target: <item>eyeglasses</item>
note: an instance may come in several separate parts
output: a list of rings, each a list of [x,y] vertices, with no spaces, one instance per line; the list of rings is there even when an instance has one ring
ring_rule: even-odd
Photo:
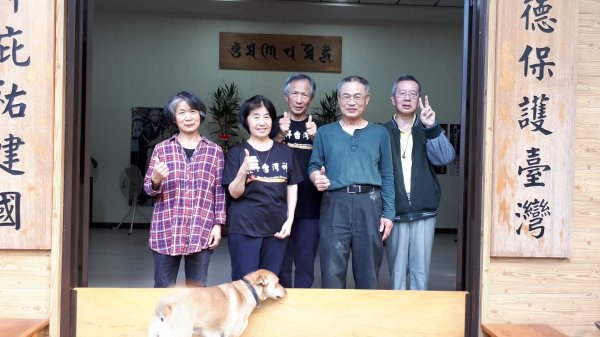
[[[398,91],[396,94],[397,97],[401,98],[405,97],[409,97],[412,99],[417,98],[419,95],[419,93],[415,91]]]
[[[309,99],[310,98],[310,94],[305,92],[299,92],[295,91],[288,95],[294,99],[300,99],[305,101]]]
[[[341,102],[345,103],[349,103],[352,99],[356,104],[360,104],[363,103],[368,95],[364,96],[359,94],[353,95],[346,94],[342,94],[340,97]]]

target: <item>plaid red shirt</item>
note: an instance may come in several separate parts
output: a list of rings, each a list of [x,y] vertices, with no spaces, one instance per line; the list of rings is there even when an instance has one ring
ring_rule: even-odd
[[[149,242],[150,249],[166,255],[185,255],[198,252],[208,247],[209,236],[214,225],[225,224],[226,217],[225,206],[225,197],[222,185],[222,174],[224,162],[222,150],[219,146],[203,137],[197,146],[192,157],[188,160],[176,134],[172,137],[156,145],[144,181],[144,189],[149,196],[155,197]],[[157,190],[153,190],[151,178],[153,170],[157,157],[169,167],[169,174],[166,179],[162,181]]]

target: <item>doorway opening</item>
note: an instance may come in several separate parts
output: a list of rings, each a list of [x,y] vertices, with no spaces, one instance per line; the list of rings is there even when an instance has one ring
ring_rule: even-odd
[[[477,173],[472,150],[478,136],[473,130],[477,122],[467,112],[476,110],[477,93],[472,90],[479,78],[471,70],[480,68],[472,63],[473,31],[480,23],[474,19],[482,10],[478,1],[460,1],[459,7],[431,8],[424,6],[403,6],[401,11],[389,5],[323,5],[312,3],[263,1],[249,2],[214,2],[178,7],[186,10],[178,11],[174,5],[160,8],[134,0],[98,2],[93,8],[81,7],[79,15],[87,29],[83,49],[90,52],[81,59],[91,61],[84,65],[82,88],[87,94],[78,100],[86,111],[85,125],[87,137],[80,146],[83,159],[90,156],[98,163],[96,168],[83,171],[82,182],[90,178],[91,194],[84,188],[81,197],[90,214],[87,227],[78,229],[80,259],[76,263],[78,286],[147,286],[152,280],[152,265],[131,257],[138,254],[152,258],[146,247],[147,227],[136,221],[132,234],[115,239],[112,235],[125,234],[111,229],[120,221],[131,205],[119,190],[121,172],[130,162],[132,109],[138,107],[161,107],[172,92],[185,89],[197,92],[208,103],[209,93],[220,83],[236,80],[244,97],[259,93],[272,97],[279,110],[283,108],[281,85],[290,72],[244,72],[218,69],[215,32],[226,31],[318,35],[342,35],[344,40],[344,67],[341,74],[315,74],[318,95],[329,92],[344,75],[361,74],[371,81],[373,95],[377,98],[366,113],[367,120],[382,123],[394,113],[388,101],[392,81],[401,74],[410,73],[419,78],[439,116],[439,123],[458,126],[459,137],[457,170],[458,174],[440,173],[443,198],[438,224],[439,236],[448,238],[446,250],[438,250],[437,237],[433,252],[442,258],[432,266],[431,282],[442,281],[430,288],[436,290],[468,290],[477,285],[479,241],[473,239],[464,226],[475,218],[469,211],[476,202],[477,185],[467,185],[465,180]],[[230,277],[226,249],[219,248],[224,252],[223,260],[212,259],[209,275]],[[105,270],[94,268],[106,264],[110,268],[122,262],[132,262],[136,267],[111,268],[116,272],[104,283],[98,283],[95,274],[107,275]],[[142,270],[142,283],[120,284],[119,277],[134,269]],[[143,216],[151,218],[151,207],[140,206]],[[90,254],[94,250],[106,260],[91,261]],[[211,136],[212,129],[207,124],[201,131]],[[116,246],[100,244],[102,237]],[[275,7],[281,15],[271,16]],[[384,261],[381,273],[388,272]],[[106,255],[104,249],[114,252],[112,256]]]

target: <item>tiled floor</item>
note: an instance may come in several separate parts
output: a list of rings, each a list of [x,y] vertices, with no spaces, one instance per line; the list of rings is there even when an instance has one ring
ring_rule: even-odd
[[[151,252],[147,247],[148,235],[148,229],[134,229],[132,235],[128,235],[128,227],[117,230],[102,228],[91,228],[90,233],[89,266],[89,287],[153,287],[153,264]],[[455,290],[456,276],[456,255],[457,245],[455,241],[456,235],[448,234],[438,234],[435,238],[429,286],[429,290]],[[214,285],[230,281],[230,263],[226,237],[215,252],[212,257],[208,275],[208,285]],[[388,289],[390,282],[387,261],[384,253],[384,260],[381,267],[379,284],[381,289]],[[319,257],[316,258],[315,269],[316,279],[314,287],[320,287]],[[178,285],[183,285],[183,266],[178,277]],[[348,288],[354,288],[353,280],[349,269]]]

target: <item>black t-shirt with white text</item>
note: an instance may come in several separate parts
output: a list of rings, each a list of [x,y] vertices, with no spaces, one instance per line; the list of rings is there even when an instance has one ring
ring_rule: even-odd
[[[312,153],[313,143],[308,136],[306,129],[307,118],[302,121],[296,121],[292,120],[290,124],[290,129],[282,141],[286,144],[293,150],[304,178],[302,182],[298,184],[298,201],[295,214],[295,218],[307,218],[318,219],[320,215],[320,207],[322,192],[318,191],[310,180],[307,172],[310,159]],[[274,125],[278,134],[279,132],[279,117]],[[322,122],[313,118],[318,128],[322,126]]]
[[[228,209],[227,220],[229,233],[243,234],[255,237],[267,237],[273,235],[280,230],[287,217],[287,186],[297,184],[302,181],[303,176],[292,150],[285,145],[275,142],[269,151],[256,151],[247,141],[235,146],[228,151],[223,174],[223,184],[226,188],[235,178],[245,156],[244,149],[248,149],[249,154],[258,157],[259,163],[259,170],[250,174],[247,180],[244,193],[237,199],[232,198]]]

